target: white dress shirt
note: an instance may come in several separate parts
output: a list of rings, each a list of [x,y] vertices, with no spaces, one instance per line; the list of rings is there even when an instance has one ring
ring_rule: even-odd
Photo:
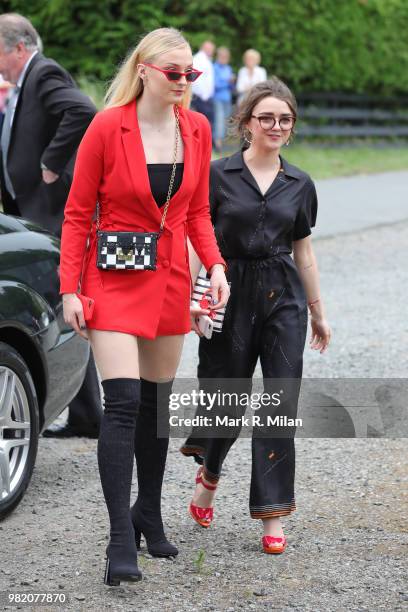
[[[192,90],[193,94],[206,101],[214,96],[215,87],[214,70],[212,61],[205,52],[200,50],[193,58],[193,67],[198,70],[202,71],[203,73],[196,81],[192,83]]]
[[[255,66],[252,73],[250,75],[248,68],[244,66],[239,70],[237,79],[236,88],[238,93],[240,94],[238,98],[238,102],[240,102],[249,89],[258,83],[266,80],[267,76],[266,69],[259,66]]]
[[[17,90],[17,95],[13,97],[15,98],[13,100],[14,106],[12,110],[11,120],[11,124],[12,126],[13,122],[15,111],[23,82],[28,68],[33,58],[38,52],[38,50],[37,50],[30,56],[23,68],[18,79],[15,87]]]
[[[25,64],[16,83],[15,87],[10,89],[2,126],[0,138],[0,144],[2,152],[3,174],[4,175],[5,187],[13,199],[16,197],[15,190],[8,172],[7,161],[9,147],[12,127],[13,122],[22,84],[29,65],[37,51],[36,50],[29,58]]]

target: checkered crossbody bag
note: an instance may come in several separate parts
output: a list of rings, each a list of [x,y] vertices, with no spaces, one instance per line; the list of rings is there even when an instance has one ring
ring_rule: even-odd
[[[100,206],[97,202],[96,215],[97,243],[97,267],[106,270],[156,270],[157,262],[157,253],[158,239],[161,237],[173,187],[176,170],[178,144],[180,135],[179,118],[179,109],[175,106],[176,127],[173,165],[167,198],[162,217],[159,231],[155,232],[103,231],[99,229],[100,223]]]

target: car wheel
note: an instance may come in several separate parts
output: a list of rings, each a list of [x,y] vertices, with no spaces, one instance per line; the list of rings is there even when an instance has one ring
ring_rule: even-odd
[[[38,448],[39,424],[39,413],[37,397],[33,381],[29,369],[20,354],[12,347],[0,341],[0,520],[9,514],[20,502],[26,490],[32,475]]]

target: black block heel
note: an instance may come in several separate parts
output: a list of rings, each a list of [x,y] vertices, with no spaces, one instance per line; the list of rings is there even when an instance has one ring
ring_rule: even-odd
[[[137,574],[133,573],[132,574],[122,573],[117,576],[112,576],[110,559],[106,557],[106,563],[104,579],[104,584],[110,586],[120,586],[121,581],[126,582],[136,582],[142,580],[142,573],[139,571]]]
[[[178,555],[178,551],[177,547],[170,543],[167,539],[165,535],[160,515],[158,517],[154,515],[143,521],[142,515],[138,512],[136,503],[132,509],[132,519],[134,530],[137,550],[140,550],[141,536],[143,533],[145,540],[148,553],[154,557],[161,558],[174,558]]]
[[[105,574],[104,579],[104,584],[110,586],[119,586],[120,584],[120,580],[116,578],[112,580],[110,573],[110,562],[108,558],[106,560]]]

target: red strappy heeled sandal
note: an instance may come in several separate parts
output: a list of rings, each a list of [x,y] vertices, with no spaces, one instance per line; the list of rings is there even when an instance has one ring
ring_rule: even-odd
[[[213,520],[213,507],[203,508],[190,503],[189,507],[189,511],[190,515],[201,527],[208,528]],[[209,490],[215,490],[217,487],[217,485],[210,485],[202,481],[202,475],[203,467],[200,467],[197,473],[195,481],[197,484],[199,483]]]
[[[263,551],[268,554],[278,554],[283,553],[287,545],[287,541],[285,536],[281,537],[269,536],[263,536],[262,541]]]

